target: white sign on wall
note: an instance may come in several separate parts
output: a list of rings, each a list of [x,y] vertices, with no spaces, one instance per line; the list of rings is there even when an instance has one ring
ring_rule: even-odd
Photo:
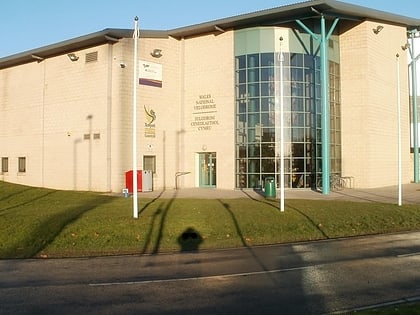
[[[162,87],[162,65],[153,62],[145,61],[140,60],[139,79],[139,84],[157,87]]]

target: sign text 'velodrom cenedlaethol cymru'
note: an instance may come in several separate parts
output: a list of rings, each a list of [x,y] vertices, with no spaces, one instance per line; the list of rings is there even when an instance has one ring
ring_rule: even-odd
[[[217,113],[216,104],[211,94],[204,94],[199,96],[195,103],[194,107],[193,116],[193,120],[190,125],[198,131],[211,130],[213,126],[219,125],[216,115]]]

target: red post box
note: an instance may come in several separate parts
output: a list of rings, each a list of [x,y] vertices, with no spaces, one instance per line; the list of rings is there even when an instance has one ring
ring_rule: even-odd
[[[126,184],[126,188],[128,189],[128,192],[132,194],[133,192],[133,170],[130,170],[125,173]],[[142,191],[142,172],[141,170],[137,170],[137,191],[140,192]]]

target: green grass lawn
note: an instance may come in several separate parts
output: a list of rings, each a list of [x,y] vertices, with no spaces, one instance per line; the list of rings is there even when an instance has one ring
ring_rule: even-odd
[[[285,212],[279,212],[277,200],[229,199],[139,199],[139,219],[133,219],[131,198],[116,197],[94,193],[52,190],[23,186],[0,182],[0,258],[53,257],[89,256],[136,253],[158,253],[184,250],[226,248],[322,239],[401,231],[420,230],[420,211],[416,205],[404,205],[400,207],[391,204],[312,200],[286,200]]]
[[[406,304],[399,304],[391,306],[381,308],[366,310],[359,311],[355,311],[350,313],[345,313],[348,315],[352,314],[361,315],[418,315],[420,312],[420,303],[408,303]]]

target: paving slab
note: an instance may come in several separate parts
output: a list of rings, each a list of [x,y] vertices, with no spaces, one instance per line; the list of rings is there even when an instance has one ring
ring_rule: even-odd
[[[398,186],[387,186],[387,187],[364,189],[346,189],[339,191],[333,191],[327,195],[315,190],[307,189],[285,189],[285,199],[302,199],[325,200],[344,200],[362,202],[371,202],[398,203]],[[247,198],[256,199],[265,199],[264,192],[260,190],[246,189],[237,189],[233,190],[212,188],[179,188],[181,189],[158,190],[150,192],[143,192],[139,193],[139,198],[162,198],[166,199],[177,198],[223,199]],[[420,184],[411,183],[402,185],[402,204],[420,204]],[[277,199],[281,193],[277,189]]]

